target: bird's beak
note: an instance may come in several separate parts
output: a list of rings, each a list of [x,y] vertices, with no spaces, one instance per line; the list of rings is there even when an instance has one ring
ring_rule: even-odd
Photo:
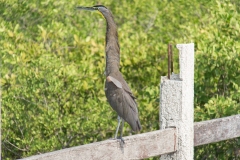
[[[97,13],[99,13],[105,20],[105,18],[101,12],[99,10],[98,7],[87,7],[80,6],[76,7],[76,9],[81,10],[95,11],[99,11]]]
[[[76,9],[83,10],[95,11],[99,9],[96,7],[87,7],[79,6],[77,7],[76,8]]]

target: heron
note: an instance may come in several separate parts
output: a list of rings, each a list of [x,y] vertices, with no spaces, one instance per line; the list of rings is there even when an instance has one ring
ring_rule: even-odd
[[[119,138],[124,142],[123,137],[122,139],[124,122],[126,121],[131,127],[134,132],[137,132],[141,130],[141,126],[138,113],[138,108],[137,104],[136,99],[131,91],[130,87],[124,79],[122,74],[119,69],[120,67],[120,46],[118,41],[118,37],[117,26],[114,20],[112,12],[109,9],[102,5],[96,5],[92,7],[88,7],[80,6],[76,8],[82,10],[97,11],[105,18],[107,26],[106,29],[105,45],[106,61],[105,74],[106,78],[105,85],[105,93],[107,100],[112,108],[117,112],[118,116],[118,123],[117,128],[115,134],[115,139]],[[120,128],[120,137],[117,137],[119,129]],[[120,126],[121,124],[121,129]]]

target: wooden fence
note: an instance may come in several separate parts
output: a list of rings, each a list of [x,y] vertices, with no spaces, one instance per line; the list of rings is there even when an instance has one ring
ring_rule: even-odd
[[[193,123],[193,98],[194,93],[193,89],[194,71],[194,44],[190,44],[180,44],[176,46],[179,50],[180,70],[180,74],[178,75],[172,73],[170,77],[162,77],[160,89],[161,90],[160,101],[160,130],[131,136],[124,137],[125,143],[123,147],[120,145],[120,141],[111,139],[103,141],[80,146],[60,150],[26,158],[23,160],[70,160],[103,159],[107,159],[112,160],[117,159],[142,159],[161,155],[161,159],[168,160],[172,159],[177,160],[193,160],[193,150],[195,146],[217,142],[233,138],[240,137],[240,115],[239,115]]]

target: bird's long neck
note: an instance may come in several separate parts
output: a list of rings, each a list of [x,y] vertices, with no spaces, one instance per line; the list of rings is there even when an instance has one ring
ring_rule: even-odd
[[[108,16],[105,16],[105,18],[107,22],[106,40],[105,53],[106,51],[106,68],[105,73],[106,71],[106,76],[113,72],[119,71],[120,63],[120,49],[118,41],[117,25],[115,23],[112,15]]]

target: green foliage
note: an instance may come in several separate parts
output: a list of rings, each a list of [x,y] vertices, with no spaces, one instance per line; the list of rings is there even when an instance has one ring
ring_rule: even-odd
[[[39,1],[33,0],[25,1],[3,0],[0,6],[0,44],[2,103],[2,159],[14,159],[102,140],[112,137],[117,123],[117,115],[111,109],[106,100],[104,93],[104,69],[105,65],[104,48],[105,31],[106,25],[104,19],[94,13],[74,10],[74,7],[80,5],[90,6],[96,4],[97,0],[91,3],[70,1]],[[142,132],[147,132],[158,129],[159,99],[159,88],[160,76],[166,75],[167,69],[167,45],[170,41],[173,44],[194,42],[196,50],[195,55],[195,121],[199,121],[228,116],[240,113],[240,71],[239,67],[240,63],[239,51],[240,49],[239,4],[238,0],[229,0],[199,1],[195,0],[177,1],[164,0],[160,1],[135,0],[131,1],[117,1],[110,0],[101,2],[112,10],[118,27],[121,50],[121,71],[138,99],[140,118],[143,128]],[[195,159],[237,159],[237,152],[240,147],[240,138],[218,143],[195,147]],[[132,134],[130,128],[127,124],[124,135]],[[178,72],[178,64],[174,63],[174,70]],[[175,61],[177,61],[177,50],[174,48]]]
[[[239,91],[240,83],[239,69],[240,61],[239,53],[240,45],[239,40],[240,28],[238,19],[240,18],[239,12],[237,10],[238,7],[229,1],[225,1],[225,3],[221,3],[221,1],[217,1],[214,5],[210,7],[210,14],[213,18],[207,17],[203,18],[202,26],[198,31],[200,35],[197,37],[196,42],[197,48],[195,66],[197,70],[195,73],[195,120],[200,121],[223,117],[238,114],[240,113],[240,89]],[[240,144],[240,138],[233,139],[222,142],[201,146],[195,148],[195,159],[238,159],[240,156],[239,152]]]
[[[209,100],[204,106],[205,107],[200,107],[198,106],[195,110],[195,119],[202,121],[217,118],[224,117],[236,114],[240,114],[240,109],[239,102],[235,101],[228,97],[226,98],[221,96],[219,97],[214,97],[210,99]],[[239,156],[238,152],[240,143],[240,138],[234,138],[236,139],[228,140],[212,144],[208,144],[203,146],[196,147],[195,150],[195,159],[224,159],[228,158],[229,159],[233,159]]]

